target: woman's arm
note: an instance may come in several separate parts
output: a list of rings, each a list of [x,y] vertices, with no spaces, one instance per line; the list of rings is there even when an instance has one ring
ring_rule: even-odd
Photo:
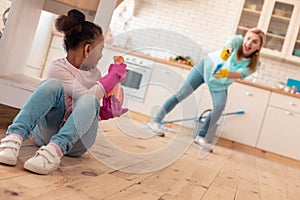
[[[242,73],[239,71],[233,72],[229,71],[228,74],[227,78],[232,79],[238,79],[242,78]]]
[[[241,71],[230,71],[226,68],[220,70],[213,76],[217,79],[225,78],[234,79],[243,79],[243,72]]]

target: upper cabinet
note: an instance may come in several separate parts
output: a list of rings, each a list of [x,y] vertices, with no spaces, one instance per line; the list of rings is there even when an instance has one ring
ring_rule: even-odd
[[[245,0],[236,32],[238,34],[244,34],[248,30],[253,27],[258,27],[262,29],[266,34],[266,43],[262,51],[263,54],[286,60],[300,62],[300,36],[299,32],[300,22],[299,15],[300,7],[300,1],[296,0]]]
[[[262,10],[264,2],[264,0],[259,1],[253,0],[245,0],[241,15],[238,25],[236,33],[239,34],[243,34],[249,29],[253,27],[258,27],[258,23],[260,18],[261,18]]]

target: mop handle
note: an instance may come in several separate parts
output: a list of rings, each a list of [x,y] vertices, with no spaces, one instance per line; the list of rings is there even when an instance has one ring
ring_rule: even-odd
[[[227,115],[240,114],[244,114],[245,113],[244,110],[240,110],[240,111],[233,112],[222,114],[223,115]]]
[[[164,124],[176,122],[182,121],[186,121],[193,120],[198,121],[199,119],[199,117],[194,117],[192,118],[180,119],[168,121],[164,121],[160,122],[160,124]],[[237,114],[243,114],[246,112],[243,110],[239,110],[239,111],[227,113],[222,114],[222,116],[232,115]]]
[[[176,122],[182,121],[197,120],[198,120],[198,117],[196,117],[192,118],[180,119],[168,121],[164,121],[160,122],[160,124],[164,124]]]

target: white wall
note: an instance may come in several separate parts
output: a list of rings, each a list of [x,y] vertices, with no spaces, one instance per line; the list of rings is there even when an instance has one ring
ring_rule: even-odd
[[[125,0],[116,10],[114,14],[110,25],[111,33],[115,37],[125,32],[145,28],[155,28],[169,30],[183,35],[191,39],[202,48],[208,52],[221,48],[228,38],[235,33],[236,28],[240,15],[240,11],[243,5],[243,1],[233,0],[158,0],[154,1],[146,0]],[[300,75],[300,67],[289,63],[275,61],[267,58],[262,58],[263,66],[258,72],[257,82],[268,86],[275,87],[275,83],[279,81],[286,81],[288,77],[299,79]],[[153,41],[157,41],[164,42],[154,35],[146,35]],[[178,41],[174,40],[177,44],[183,48],[186,46]],[[133,11],[134,3],[136,3],[136,9]],[[252,75],[251,79],[255,77]]]

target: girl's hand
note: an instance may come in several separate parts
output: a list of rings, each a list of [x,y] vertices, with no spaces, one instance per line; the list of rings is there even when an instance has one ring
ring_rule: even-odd
[[[103,99],[103,106],[101,106],[99,115],[100,115],[101,120],[107,120],[111,118],[118,117],[119,117],[123,114],[127,112],[129,110],[126,108],[122,108],[121,102],[113,95],[112,96],[104,98]]]
[[[112,64],[109,66],[108,73],[109,73],[117,74],[119,77],[119,82],[121,82],[125,80],[127,70],[126,72],[126,69],[127,65],[123,63],[121,64]]]

